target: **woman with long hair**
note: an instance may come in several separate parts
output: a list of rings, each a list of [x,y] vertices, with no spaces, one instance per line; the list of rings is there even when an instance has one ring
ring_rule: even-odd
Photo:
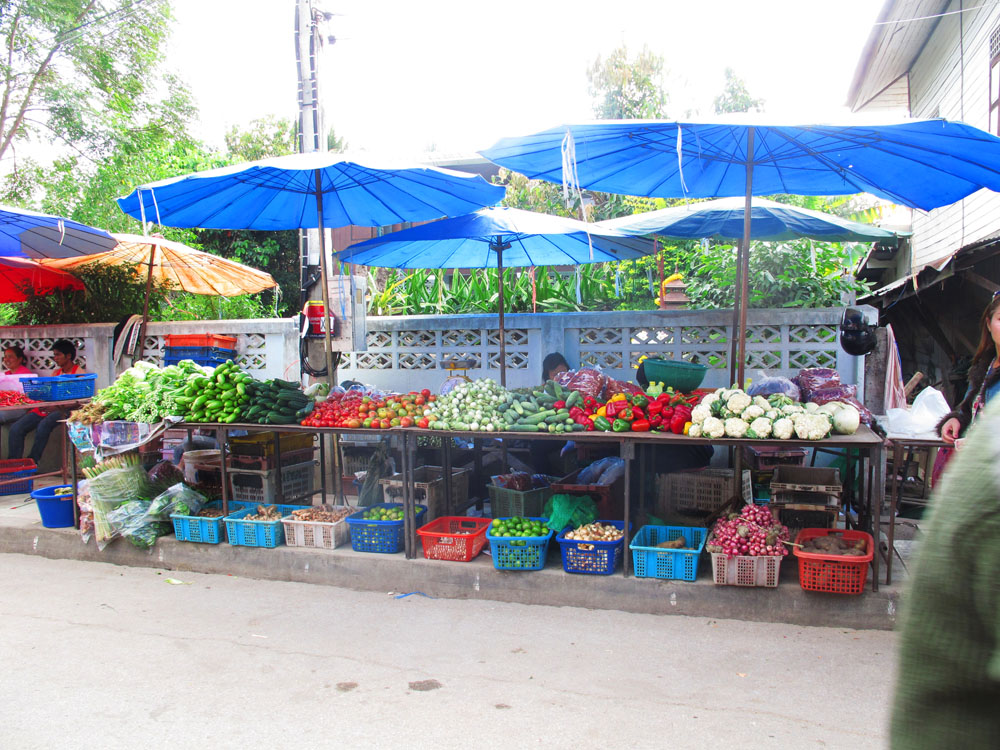
[[[962,436],[986,404],[1000,392],[1000,292],[997,292],[982,314],[980,322],[980,340],[968,372],[968,389],[963,399],[956,409],[944,417],[939,424],[938,429],[943,441],[953,443]]]

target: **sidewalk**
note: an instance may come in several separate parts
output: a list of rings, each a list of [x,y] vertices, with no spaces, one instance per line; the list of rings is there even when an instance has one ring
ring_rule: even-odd
[[[100,552],[93,541],[84,546],[77,530],[43,528],[33,501],[27,496],[0,496],[0,552],[77,560],[295,582],[400,594],[416,592],[437,598],[476,599],[668,615],[682,615],[816,626],[890,630],[895,626],[903,571],[897,560],[892,587],[881,586],[877,594],[868,589],[858,597],[804,592],[798,584],[796,559],[791,555],[782,562],[781,581],[776,589],[717,586],[711,581],[709,558],[700,559],[698,580],[692,583],[632,577],[573,575],[563,572],[557,543],[551,545],[546,569],[534,572],[497,571],[485,554],[466,564],[418,559],[407,560],[402,553],[390,555],[353,552],[349,545],[333,551],[285,547],[266,549],[178,542],[173,536],[159,538],[151,551],[139,550],[119,539]]]

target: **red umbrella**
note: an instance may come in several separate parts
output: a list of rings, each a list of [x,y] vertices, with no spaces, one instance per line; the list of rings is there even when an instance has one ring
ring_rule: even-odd
[[[37,294],[45,294],[57,289],[84,289],[83,283],[76,277],[63,271],[45,267],[32,260],[8,256],[0,258],[0,302],[23,302],[27,298],[22,290],[26,283]]]

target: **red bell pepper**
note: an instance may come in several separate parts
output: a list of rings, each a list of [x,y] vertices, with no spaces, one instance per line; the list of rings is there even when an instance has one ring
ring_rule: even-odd
[[[594,397],[588,396],[584,396],[583,401],[583,408],[589,411],[594,411],[599,405],[598,401]]]
[[[563,400],[558,400],[553,403],[553,408],[557,410],[562,409],[566,407],[566,402]]]
[[[664,402],[659,400],[653,400],[648,404],[647,409],[647,413],[651,416],[660,414],[664,407]]]
[[[644,418],[642,419],[636,419],[631,422],[631,431],[636,432],[648,432],[651,428],[650,420]]]
[[[625,400],[619,400],[615,401],[611,401],[606,404],[606,414],[609,419],[615,418],[625,409],[630,408],[629,403]]]
[[[631,406],[627,406],[617,413],[617,418],[630,422],[636,417],[635,410]]]
[[[662,426],[663,420],[660,414],[651,414],[649,418],[650,424],[650,430],[653,431],[657,430]]]
[[[569,416],[574,419],[578,421],[580,417],[585,417],[586,415],[585,411],[581,407],[576,406],[569,408]]]
[[[691,418],[691,409],[685,403],[674,407],[672,416],[670,422],[670,431],[675,434],[683,434],[685,423],[689,422]]]

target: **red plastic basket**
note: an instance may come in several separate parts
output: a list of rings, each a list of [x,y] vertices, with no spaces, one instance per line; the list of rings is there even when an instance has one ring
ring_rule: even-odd
[[[486,542],[486,531],[492,520],[488,519],[471,517],[443,516],[417,529],[417,533],[421,539],[425,558],[430,559],[468,562],[481,552]]]
[[[215,334],[170,334],[165,337],[165,345],[169,347],[213,347],[231,350],[236,350],[237,338]]]
[[[861,556],[827,555],[801,551],[800,547],[793,547],[793,554],[799,559],[799,576],[801,589],[809,591],[857,595],[863,593],[867,577],[868,567],[874,556],[874,542],[872,536],[863,531],[833,529],[807,528],[800,531],[795,540],[796,544],[803,544],[810,539],[837,534],[842,535],[846,541],[862,540],[866,542],[866,554]]]

